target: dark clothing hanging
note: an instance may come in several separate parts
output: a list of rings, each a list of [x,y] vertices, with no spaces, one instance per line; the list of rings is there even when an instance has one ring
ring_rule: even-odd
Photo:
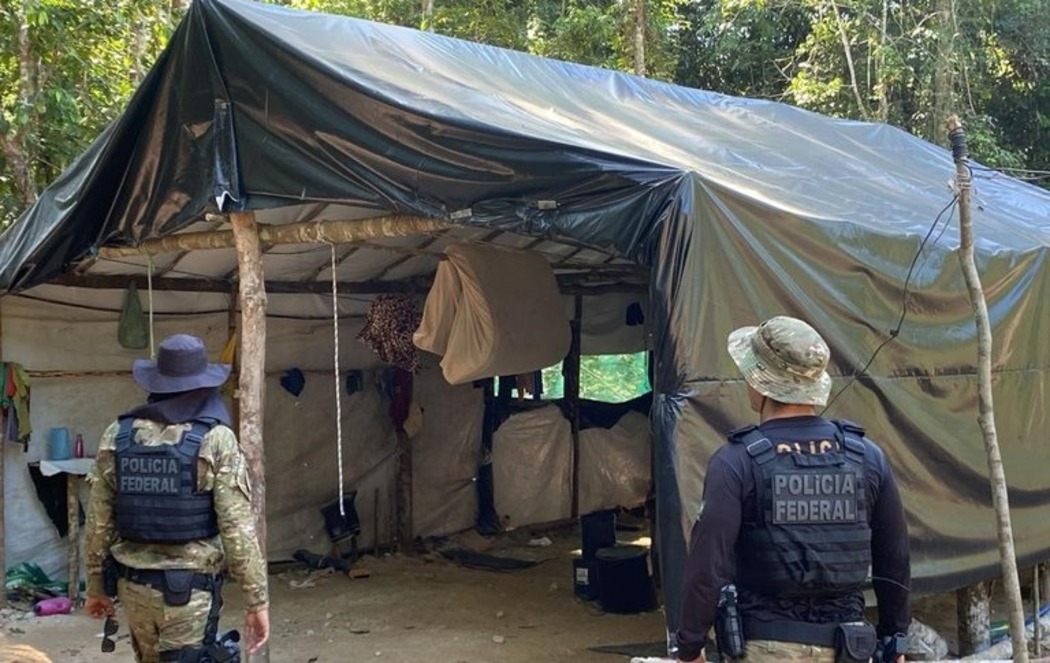
[[[65,538],[68,534],[69,527],[67,502],[68,494],[68,482],[65,474],[61,473],[50,476],[43,476],[38,463],[28,465],[30,477],[34,485],[38,498],[45,508],[45,512],[56,528],[60,537]]]

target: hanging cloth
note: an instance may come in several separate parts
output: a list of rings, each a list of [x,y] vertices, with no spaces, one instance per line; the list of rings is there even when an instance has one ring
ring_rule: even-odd
[[[121,346],[128,349],[145,349],[149,344],[149,324],[145,315],[140,301],[135,283],[133,281],[126,291],[121,313],[118,324],[118,341]]]

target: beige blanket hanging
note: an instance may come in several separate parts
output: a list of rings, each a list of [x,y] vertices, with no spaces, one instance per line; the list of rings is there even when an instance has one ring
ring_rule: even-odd
[[[445,379],[453,385],[487,377],[521,374],[554,365],[565,357],[571,341],[570,326],[552,269],[541,255],[524,251],[515,251],[471,244],[455,244],[446,249],[447,260],[441,262],[426,301],[421,323],[413,338],[416,347],[442,356],[441,365]]]

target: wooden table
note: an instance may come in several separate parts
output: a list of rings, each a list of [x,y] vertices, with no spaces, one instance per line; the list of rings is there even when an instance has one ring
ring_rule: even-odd
[[[63,473],[67,475],[68,538],[69,587],[68,596],[75,606],[79,605],[79,575],[80,561],[79,538],[79,491],[81,480],[94,468],[94,458],[76,458],[62,461],[48,460],[40,460],[40,470],[42,475],[47,476]]]

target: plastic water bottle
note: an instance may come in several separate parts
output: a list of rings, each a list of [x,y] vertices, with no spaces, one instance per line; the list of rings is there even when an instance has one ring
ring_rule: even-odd
[[[75,437],[74,450],[74,458],[84,458],[84,441],[81,433],[77,433]]]
[[[71,612],[73,605],[72,600],[67,597],[56,597],[39,601],[34,607],[34,613],[38,616],[46,616],[58,614],[67,614]]]

